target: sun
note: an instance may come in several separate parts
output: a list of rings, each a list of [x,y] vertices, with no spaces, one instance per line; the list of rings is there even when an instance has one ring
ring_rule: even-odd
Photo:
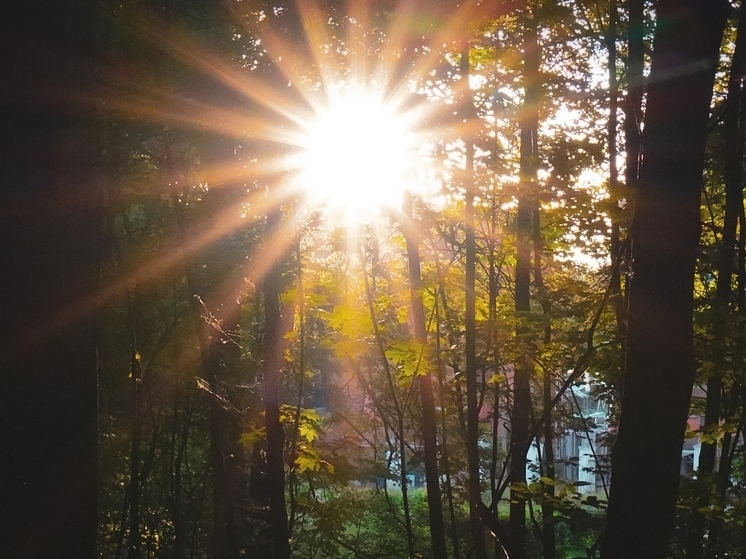
[[[406,191],[430,203],[442,189],[444,167],[435,163],[434,152],[471,125],[463,119],[455,120],[453,106],[423,86],[441,64],[439,50],[427,48],[423,41],[449,45],[461,35],[460,26],[467,16],[454,16],[436,32],[423,36],[417,10],[374,11],[371,2],[349,2],[347,15],[335,14],[341,20],[332,26],[331,16],[313,0],[297,0],[297,18],[289,21],[283,8],[258,17],[249,34],[255,37],[245,46],[255,59],[245,69],[210,53],[209,48],[179,34],[154,32],[147,36],[176,58],[201,71],[245,99],[251,110],[226,108],[164,92],[155,101],[145,104],[115,97],[107,103],[137,117],[152,117],[239,139],[238,161],[215,162],[200,171],[204,184],[214,188],[227,184],[247,185],[248,199],[242,206],[242,215],[260,216],[270,209],[291,203],[299,215],[320,215],[334,224],[369,223],[400,208]],[[377,31],[370,23],[379,16],[392,18]],[[476,5],[471,1],[459,6],[459,13],[470,13],[465,7]]]
[[[328,94],[328,103],[308,122],[301,141],[302,146],[297,185],[311,205],[324,208],[332,217],[339,218],[348,223],[366,222],[378,216],[386,209],[400,209],[404,191],[416,191],[420,189],[422,165],[413,115],[401,110],[392,102],[387,102],[380,91],[345,84],[336,91]]]

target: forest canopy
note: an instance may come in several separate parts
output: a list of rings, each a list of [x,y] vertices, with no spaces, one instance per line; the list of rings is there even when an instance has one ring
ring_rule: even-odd
[[[717,558],[746,552],[744,408],[746,277],[743,172],[746,19],[738,0],[277,1],[39,1],[1,7],[2,48],[0,206],[0,349],[0,425],[0,557],[69,559],[409,558]]]

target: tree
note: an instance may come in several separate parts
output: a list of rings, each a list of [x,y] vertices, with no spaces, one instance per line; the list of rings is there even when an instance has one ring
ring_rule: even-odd
[[[4,483],[0,496],[0,556],[18,558],[93,559],[96,555],[97,498],[97,399],[96,323],[98,264],[101,233],[98,170],[98,135],[93,111],[73,110],[70,100],[90,98],[94,67],[94,30],[96,2],[86,0],[67,0],[60,2],[1,3],[2,49],[0,68],[3,74],[0,140],[4,153],[0,167],[0,186],[5,202],[0,210],[0,306],[0,344],[4,357],[0,372],[0,475]]]
[[[746,58],[746,10],[741,10],[738,19],[734,51],[732,59],[723,114],[724,166],[725,198],[721,243],[719,248],[716,289],[712,305],[714,313],[712,353],[715,369],[707,378],[704,430],[711,432],[717,429],[723,415],[721,411],[725,378],[728,372],[727,348],[728,320],[731,308],[732,280],[736,250],[742,250],[738,245],[737,232],[738,221],[743,211],[743,187],[742,182],[743,144],[738,137],[743,134],[741,121],[743,92],[742,81]],[[728,482],[720,476],[713,478],[717,457],[718,440],[704,440],[701,447],[697,477],[696,509],[692,511],[687,542],[687,557],[705,557],[702,541],[705,525],[705,517],[698,509],[709,506],[714,482],[716,487],[722,487]],[[714,549],[717,538],[714,527],[708,537],[708,549]],[[728,450],[724,447],[723,454],[727,456]]]
[[[264,279],[262,288],[264,301],[265,329],[263,356],[264,389],[263,394],[267,443],[266,466],[266,479],[269,502],[269,517],[271,537],[273,543],[272,554],[273,559],[286,559],[290,557],[288,521],[285,492],[284,431],[280,421],[281,388],[284,369],[284,336],[287,330],[287,311],[283,317],[283,305],[281,299],[283,288],[281,260],[274,263]],[[282,213],[280,208],[274,208],[267,216],[267,229],[269,239],[275,238],[281,229]]]
[[[531,196],[536,196],[536,177],[538,161],[538,127],[540,55],[537,24],[534,13],[528,12],[523,33],[523,50],[524,62],[523,73],[525,95],[520,123],[520,178],[523,191],[519,196],[516,221],[515,309],[519,325],[515,334],[525,353],[519,357],[515,365],[512,415],[511,422],[511,452],[510,481],[514,484],[526,484],[526,454],[530,443],[529,438],[531,406],[531,363],[528,352],[533,334],[521,322],[531,311],[530,291],[531,253],[531,240],[534,235],[533,221],[538,219],[538,201]],[[520,554],[525,554],[526,538],[526,500],[513,488],[511,494],[510,523],[511,535]]]
[[[478,445],[479,429],[479,415],[477,393],[476,315],[476,259],[475,212],[474,205],[475,191],[474,168],[474,147],[472,138],[467,138],[465,165],[465,239],[464,243],[466,256],[465,285],[465,317],[464,340],[466,390],[466,405],[467,423],[466,446],[467,450],[470,527],[473,534],[476,559],[482,559],[486,556],[483,527],[479,519],[477,506],[481,501],[481,488],[479,470],[479,449]],[[465,99],[463,101],[464,120],[473,119],[473,100],[470,95],[469,78],[470,73],[469,48],[469,40],[462,42],[460,65],[464,82]]]
[[[694,268],[700,229],[699,212],[707,123],[717,60],[728,7],[726,2],[681,1],[663,0],[657,5],[657,22],[642,146],[644,157],[640,172],[635,218],[629,234],[632,241],[633,281],[631,288],[626,375],[618,437],[612,455],[612,482],[608,514],[601,547],[604,559],[636,557],[664,558],[673,521],[679,478],[681,452],[695,370],[692,324]]]
[[[447,555],[441,497],[437,450],[437,424],[430,365],[423,359],[427,345],[427,326],[421,292],[423,286],[421,275],[419,245],[412,228],[417,224],[413,221],[412,194],[406,192],[405,211],[407,222],[404,227],[411,298],[413,328],[414,338],[422,347],[419,367],[425,369],[417,372],[422,412],[422,425],[426,479],[428,494],[428,507],[433,555],[435,559],[446,559]]]

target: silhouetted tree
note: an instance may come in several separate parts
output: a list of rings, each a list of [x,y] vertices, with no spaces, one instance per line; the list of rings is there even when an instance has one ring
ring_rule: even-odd
[[[96,557],[97,493],[97,401],[96,320],[100,210],[97,179],[98,150],[95,111],[74,109],[71,102],[90,99],[94,65],[94,28],[96,3],[91,0],[0,2],[0,143],[3,153],[0,163],[0,187],[4,199],[0,213],[0,342],[3,358],[0,367],[0,519],[0,556],[11,558],[92,559]]]
[[[630,232],[633,260],[626,374],[618,437],[612,456],[612,479],[608,515],[601,548],[603,558],[665,558],[675,511],[682,449],[695,370],[692,320],[695,259],[700,230],[699,212],[707,125],[720,44],[728,9],[727,2],[661,0],[657,6],[657,22],[642,145],[644,157],[640,170],[635,217]]]

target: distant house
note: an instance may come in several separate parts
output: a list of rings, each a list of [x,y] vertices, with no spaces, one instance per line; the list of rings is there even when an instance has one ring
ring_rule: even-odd
[[[555,479],[570,484],[577,484],[578,490],[581,494],[603,492],[609,481],[609,450],[605,439],[609,432],[608,407],[606,403],[593,396],[590,383],[584,385],[571,387],[566,393],[565,404],[567,418],[560,423],[555,423],[554,460]],[[527,455],[527,480],[531,481],[539,478],[540,452],[535,441]],[[506,429],[506,445],[509,437],[509,424]]]
[[[561,419],[555,423],[555,476],[557,480],[575,485],[581,494],[603,494],[610,481],[610,449],[608,445],[614,430],[609,423],[609,410],[606,402],[594,396],[593,378],[587,375],[585,383],[571,387],[563,398]],[[385,483],[398,488],[399,449],[376,451],[371,443],[375,441],[382,442],[380,433],[363,432],[366,417],[372,421],[376,415],[375,407],[352,372],[342,367],[334,367],[333,379],[327,379],[325,393],[332,383],[343,398],[348,409],[363,422],[354,426],[349,420],[335,423],[324,436],[326,442],[357,439],[357,463],[388,463],[392,475],[387,478],[380,474],[359,482],[380,485]],[[424,470],[421,461],[421,440],[411,424],[408,435],[407,476],[410,487],[424,486]],[[682,474],[692,473],[697,467],[700,445],[695,437],[686,441],[682,455]],[[501,409],[497,424],[499,452],[504,456],[509,447],[511,432],[510,417]],[[535,440],[527,455],[527,481],[539,479],[541,449],[537,448]],[[485,422],[492,422],[494,410],[485,402],[480,413],[480,419]],[[694,432],[700,427],[702,418],[694,415],[689,421],[689,429]],[[513,374],[510,367],[506,367],[504,380],[510,388]],[[486,450],[492,447],[492,437],[485,437],[479,444]],[[326,397],[319,397],[314,403],[326,401]],[[319,411],[325,411],[325,406],[318,406]],[[380,472],[380,468],[372,468]]]

